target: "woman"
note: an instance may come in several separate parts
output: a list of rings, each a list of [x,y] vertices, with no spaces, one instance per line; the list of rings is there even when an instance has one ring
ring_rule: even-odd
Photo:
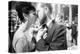
[[[34,36],[30,35],[29,34],[29,30],[30,32],[29,28],[30,30],[31,25],[35,23],[36,17],[35,12],[35,8],[30,4],[32,3],[21,2],[17,4],[19,5],[16,6],[16,9],[18,13],[20,20],[23,22],[19,28],[14,35],[13,44],[13,46],[16,52],[30,52],[34,50],[35,46],[34,42],[32,42],[32,37]]]

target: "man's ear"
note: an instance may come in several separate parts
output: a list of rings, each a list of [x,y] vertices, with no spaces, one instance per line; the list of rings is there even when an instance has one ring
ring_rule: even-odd
[[[46,11],[48,11],[48,7],[45,7]]]
[[[49,10],[47,9],[49,8],[45,7],[45,13],[47,14]]]

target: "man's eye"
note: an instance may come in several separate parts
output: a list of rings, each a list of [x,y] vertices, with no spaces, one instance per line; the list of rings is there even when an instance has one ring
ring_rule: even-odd
[[[37,14],[38,14],[40,10],[37,10]]]
[[[36,15],[36,13],[33,13],[33,15]]]

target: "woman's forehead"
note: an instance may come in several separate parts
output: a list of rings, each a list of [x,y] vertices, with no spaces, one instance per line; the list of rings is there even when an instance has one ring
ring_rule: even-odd
[[[35,13],[35,11],[31,10],[30,13]]]

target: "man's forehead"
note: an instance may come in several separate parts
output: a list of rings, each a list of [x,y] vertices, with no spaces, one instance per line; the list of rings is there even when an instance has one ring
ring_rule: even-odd
[[[52,5],[48,3],[38,3],[37,5],[37,9],[38,9],[42,8],[47,7]]]
[[[38,3],[37,5],[37,9],[43,8],[43,3]]]

